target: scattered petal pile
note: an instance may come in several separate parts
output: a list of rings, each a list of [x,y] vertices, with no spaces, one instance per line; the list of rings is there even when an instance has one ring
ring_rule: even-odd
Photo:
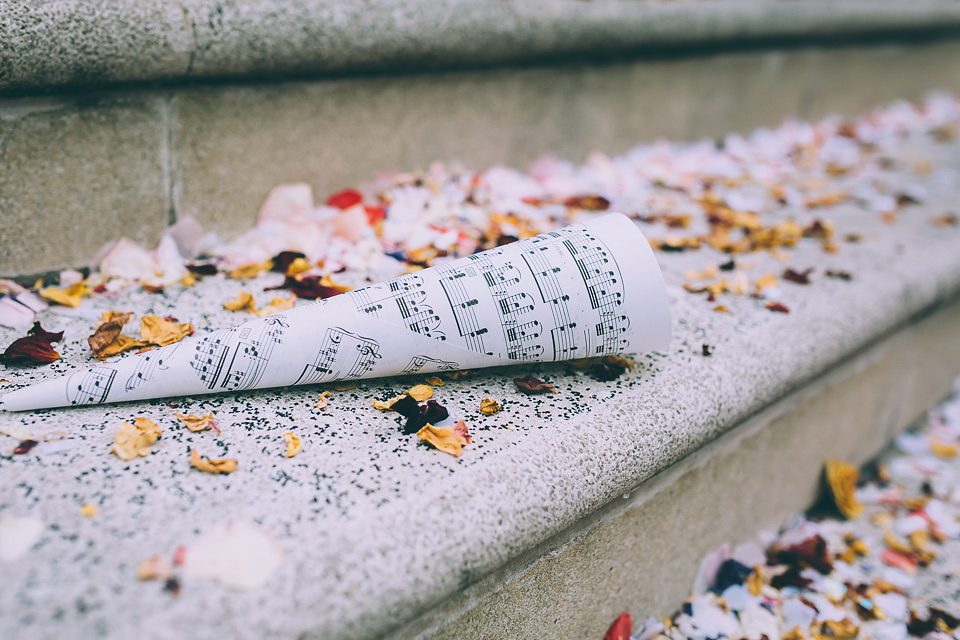
[[[906,432],[895,438],[896,449],[862,470],[838,460],[827,461],[825,473],[830,495],[837,510],[835,517],[820,520],[799,518],[765,545],[752,542],[733,548],[726,544],[703,559],[694,584],[694,593],[674,615],[666,619],[649,618],[635,630],[628,613],[616,620],[604,638],[657,639],[762,638],[786,640],[875,638],[886,640],[903,640],[908,637],[955,638],[960,628],[960,612],[952,586],[940,595],[930,589],[931,582],[947,585],[956,575],[954,564],[960,537],[960,460],[956,459],[960,442],[960,387],[957,396],[930,413],[924,431]],[[954,549],[949,555],[942,553],[947,544]]]

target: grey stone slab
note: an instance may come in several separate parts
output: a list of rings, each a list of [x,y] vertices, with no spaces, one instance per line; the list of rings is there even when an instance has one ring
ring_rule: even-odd
[[[960,8],[950,2],[878,0],[779,2],[768,0],[725,0],[721,2],[687,2],[540,0],[489,2],[478,0],[376,0],[356,3],[333,0],[193,0],[149,2],[90,0],[56,3],[39,0],[6,0],[0,4],[0,91],[7,95],[81,89],[118,84],[217,78],[301,76],[315,74],[410,71],[492,65],[569,56],[620,55],[631,52],[657,52],[707,47],[741,47],[751,42],[836,41],[867,35],[895,38],[956,32],[960,27]]]
[[[35,101],[4,101],[0,106],[0,274],[7,276],[85,265],[104,243],[125,235],[140,242],[156,242],[162,229],[170,220],[166,110],[163,100],[130,97],[81,102]]]
[[[816,212],[835,221],[838,235],[860,232],[865,240],[826,255],[815,242],[791,250],[789,266],[843,269],[854,274],[852,282],[817,277],[814,286],[783,285],[791,314],[773,314],[747,295],[726,301],[732,314],[715,313],[707,302],[682,290],[683,274],[727,258],[709,251],[659,255],[673,309],[674,337],[668,352],[639,355],[636,370],[612,383],[598,383],[564,364],[527,366],[490,371],[441,387],[437,398],[468,418],[476,440],[458,461],[419,445],[370,404],[406,388],[412,380],[373,380],[336,394],[327,412],[315,409],[316,389],[298,388],[178,400],[178,410],[217,414],[224,434],[191,434],[177,427],[165,401],[0,415],[3,430],[67,431],[69,449],[0,460],[0,502],[5,512],[38,517],[47,525],[38,545],[17,562],[6,565],[0,587],[0,635],[151,637],[263,637],[375,638],[389,632],[565,530],[874,343],[960,296],[960,228],[935,228],[929,220],[956,204],[956,194],[932,190],[926,202],[906,210],[897,225],[880,223],[875,212],[850,204]],[[136,564],[153,553],[168,554],[214,524],[237,518],[257,520],[287,550],[286,560],[269,584],[252,593],[235,593],[201,580],[185,580],[179,599],[163,593],[159,584],[134,581]],[[243,287],[257,291],[281,278],[275,274],[245,284],[214,277],[191,289],[170,288],[159,296],[140,291],[94,299],[88,317],[44,315],[45,327],[66,329],[62,360],[42,369],[0,369],[0,392],[88,364],[86,340],[97,311],[113,308],[176,315],[206,333],[238,320],[219,305]],[[916,374],[881,359],[867,361],[864,374],[913,397],[887,395],[871,409],[886,429],[899,422],[882,418],[900,404],[908,415],[943,387],[943,378]],[[152,456],[127,464],[107,453],[116,424],[138,414],[156,420],[165,430]],[[187,465],[191,447],[240,460],[240,471],[228,477],[201,476]],[[804,447],[807,436],[826,433],[815,401],[807,409],[818,430],[793,433],[787,424],[753,442]],[[958,141],[948,144],[914,141],[910,147],[946,171],[957,170]],[[528,397],[515,392],[511,378],[534,371],[557,385],[556,395]],[[955,336],[952,328],[932,330],[933,343],[899,345],[895,352],[917,354],[909,369],[918,372],[937,337]],[[864,438],[853,432],[836,437],[837,454],[845,455],[878,441],[881,431]],[[304,437],[304,451],[292,460],[282,457],[281,433],[293,429]],[[502,401],[505,411],[485,419],[477,414],[478,401],[486,395]],[[766,254],[754,254],[755,272],[781,271],[785,264]],[[84,501],[99,505],[93,520],[76,515]],[[570,582],[571,603],[587,595],[588,585]],[[748,482],[750,468],[733,456],[738,482]],[[839,405],[849,412],[872,405],[869,397]],[[650,515],[640,514],[631,529],[633,537]],[[648,548],[660,552],[669,545],[660,537]],[[857,423],[837,415],[837,430]],[[713,356],[702,356],[702,343],[714,345]],[[0,343],[8,343],[15,333],[4,331]]]
[[[228,238],[251,224],[269,189],[283,182],[311,183],[318,202],[340,189],[368,180],[382,170],[424,168],[434,160],[458,161],[470,169],[499,164],[522,167],[545,152],[578,162],[593,150],[620,154],[640,142],[661,138],[691,140],[778,124],[785,117],[821,118],[831,114],[854,114],[887,100],[919,98],[932,89],[960,91],[960,40],[911,46],[854,47],[730,54],[665,61],[568,66],[191,90],[177,92],[172,101],[175,208],[180,215],[189,214]]]

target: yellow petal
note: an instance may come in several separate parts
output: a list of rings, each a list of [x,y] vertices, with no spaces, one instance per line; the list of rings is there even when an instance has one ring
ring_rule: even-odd
[[[236,298],[229,300],[222,305],[224,309],[229,311],[254,310],[254,299],[251,293],[241,290],[241,291]]]
[[[196,416],[192,414],[186,415],[175,412],[174,414],[187,428],[190,432],[199,432],[211,428],[219,432],[216,426],[215,417],[213,413],[207,414],[203,416]]]
[[[414,398],[417,402],[422,402],[427,400],[433,396],[433,388],[429,385],[416,385],[407,391],[407,394]]]
[[[236,459],[210,459],[203,457],[193,448],[190,453],[190,462],[192,466],[200,471],[213,474],[227,474],[236,471],[238,464]]]
[[[230,279],[244,279],[256,277],[259,273],[272,267],[272,261],[268,261],[262,263],[245,265],[232,270],[227,274]]]
[[[289,458],[295,456],[301,451],[302,445],[301,438],[292,432],[287,432],[282,435],[287,447],[285,453],[285,457]]]
[[[166,346],[180,341],[185,337],[193,333],[192,323],[174,323],[152,314],[141,317],[141,340],[157,346]]]
[[[264,317],[293,308],[297,299],[295,295],[288,298],[286,298],[275,296],[268,305],[260,309],[250,309],[257,317]]]
[[[861,512],[863,507],[857,502],[855,494],[857,480],[859,476],[859,470],[854,466],[835,459],[827,460],[825,472],[827,481],[832,496],[837,507],[843,516],[849,519],[856,518]]]
[[[491,415],[502,410],[502,406],[496,401],[490,398],[483,398],[480,403],[480,412],[484,415]]]
[[[426,441],[439,450],[445,453],[458,457],[462,454],[462,448],[467,442],[465,438],[449,428],[440,428],[427,424],[417,432],[417,436]]]
[[[954,444],[948,444],[933,440],[931,443],[931,453],[936,456],[943,458],[950,458],[958,456],[958,447]]]
[[[196,277],[192,273],[188,272],[181,278],[181,282],[184,286],[189,287],[193,287],[196,283]]]
[[[97,510],[95,505],[89,503],[85,503],[79,510],[79,514],[86,517],[95,517]]]
[[[324,409],[328,406],[329,398],[333,397],[332,393],[328,391],[323,391],[319,396],[319,401],[314,404],[314,408]]]
[[[308,271],[312,267],[305,258],[299,257],[291,262],[285,273],[286,276],[291,276]]]
[[[89,295],[91,291],[83,281],[72,285],[66,289],[59,289],[55,287],[47,287],[39,290],[39,294],[43,297],[58,304],[71,307],[78,307],[81,303],[83,297]]]
[[[148,343],[136,340],[127,336],[120,334],[108,345],[96,353],[97,357],[103,359],[132,349],[149,346]]]
[[[444,386],[444,381],[440,378],[436,376],[430,376],[425,378],[425,382],[430,385],[435,386]]]
[[[391,410],[393,405],[408,394],[401,394],[385,401],[373,400],[373,406],[377,409],[383,411]]]
[[[158,439],[162,432],[161,428],[149,419],[138,417],[133,425],[129,422],[123,422],[118,429],[110,451],[122,459],[128,461],[138,457],[146,457],[149,453],[149,447]]]
[[[758,293],[762,292],[765,288],[778,286],[779,283],[777,278],[773,273],[768,273],[763,275],[756,281],[755,286],[756,292]]]

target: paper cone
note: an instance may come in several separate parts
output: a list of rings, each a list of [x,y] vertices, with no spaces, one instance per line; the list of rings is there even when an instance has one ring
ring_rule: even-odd
[[[11,411],[332,382],[341,380],[468,369],[525,362],[556,361],[667,348],[671,331],[668,303],[662,276],[648,243],[632,221],[620,214],[610,214],[586,224],[574,225],[297,308],[81,371],[4,395],[4,408]]]

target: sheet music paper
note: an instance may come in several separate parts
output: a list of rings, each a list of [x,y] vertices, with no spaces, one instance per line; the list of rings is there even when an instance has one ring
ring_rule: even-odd
[[[663,280],[652,250],[634,223],[621,214],[609,214],[588,223],[567,227],[293,309],[78,372],[6,394],[3,399],[4,408],[12,411],[321,383],[364,378],[458,370],[536,361],[554,361],[665,349],[670,339],[670,314]]]

